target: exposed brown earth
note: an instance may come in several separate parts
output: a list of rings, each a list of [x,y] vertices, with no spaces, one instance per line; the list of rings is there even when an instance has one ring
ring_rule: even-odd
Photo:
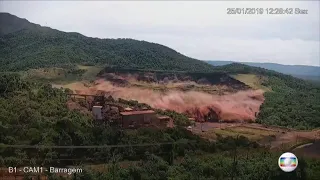
[[[193,82],[200,85],[220,85],[225,86],[230,88],[228,89],[234,92],[235,91],[251,89],[247,85],[240,81],[235,79],[224,73],[218,73],[220,72],[212,73],[197,73],[175,72],[176,73],[170,72],[150,71],[146,71],[127,69],[118,69],[106,68],[98,74],[98,77],[106,80],[111,82],[115,82],[119,80],[125,80],[128,82],[133,81],[131,80],[150,83],[168,84],[168,82],[178,83],[181,82]]]
[[[215,140],[217,134],[224,133],[228,136],[231,135],[242,135],[247,137],[250,139],[255,140],[261,145],[276,151],[292,151],[300,156],[300,155],[309,157],[320,158],[320,130],[302,131],[295,130],[291,129],[272,126],[268,126],[255,123],[213,123],[208,122],[204,123],[196,123],[192,130],[195,133],[203,137],[211,140]],[[296,146],[299,145],[303,145],[307,143],[307,146]],[[292,150],[292,147],[299,147]],[[232,131],[234,133],[227,134]]]
[[[253,90],[240,91],[235,93],[224,95],[215,95],[204,92],[194,91],[187,91],[167,90],[166,92],[162,92],[149,89],[134,87],[130,87],[116,86],[110,82],[99,78],[91,87],[87,87],[80,83],[69,84],[67,87],[73,90],[77,93],[84,94],[95,94],[103,92],[116,98],[131,99],[138,100],[139,102],[148,104],[154,108],[173,110],[180,113],[186,113],[200,121],[207,118],[213,121],[223,120],[224,121],[254,121],[260,107],[264,100],[263,91],[257,90],[253,91]],[[215,116],[211,115],[215,113]]]
[[[303,156],[315,158],[320,158],[320,142],[319,140],[313,143],[311,143],[302,147],[300,147],[294,150],[294,153],[300,156]]]

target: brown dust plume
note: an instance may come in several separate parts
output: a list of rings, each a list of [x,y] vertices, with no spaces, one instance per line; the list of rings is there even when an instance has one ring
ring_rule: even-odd
[[[116,98],[131,99],[137,100],[137,101],[148,104],[154,108],[173,110],[180,113],[186,113],[190,116],[202,121],[206,115],[211,111],[214,111],[220,120],[229,121],[254,121],[261,105],[264,101],[263,90],[254,90],[240,91],[233,94],[218,96],[220,95],[212,95],[204,92],[192,91],[183,92],[181,91],[169,91],[164,93],[156,91],[134,87],[120,87],[112,85],[109,81],[97,80],[95,85],[91,87],[86,87],[80,83],[74,83],[71,88],[77,92],[75,93],[91,94],[95,94],[98,92],[103,92]]]

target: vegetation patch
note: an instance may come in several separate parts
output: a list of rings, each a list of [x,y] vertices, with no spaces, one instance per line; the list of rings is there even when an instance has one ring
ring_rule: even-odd
[[[174,50],[159,44],[129,39],[100,39],[87,37],[77,33],[68,33],[40,26],[39,27],[30,29],[25,29],[15,32],[7,34],[1,36],[0,51],[0,71],[23,71],[29,68],[34,69],[39,68],[62,67],[68,66],[71,67],[79,64],[87,66],[90,65],[114,66],[126,68],[130,68],[150,70],[169,70],[207,72],[212,70],[212,66],[202,61],[190,58],[181,54]]]
[[[91,81],[96,79],[96,75],[100,72],[102,68],[97,66],[88,66],[78,65],[73,68],[60,68],[56,67],[48,68],[30,69],[26,71],[21,71],[20,73],[24,79],[29,80],[36,82],[52,83],[57,84],[66,84],[79,81]]]
[[[227,129],[234,132],[237,132],[245,134],[253,135],[268,136],[277,134],[277,132],[265,130],[253,128],[238,126],[239,127],[227,128]]]
[[[97,75],[103,68],[99,66],[91,66],[77,65],[78,69],[83,70],[85,70],[81,77],[82,80],[89,80],[87,81],[95,80]]]
[[[238,74],[236,75],[232,75],[232,77],[244,83],[254,89],[261,89],[265,91],[269,91],[272,89],[268,87],[262,85],[263,82],[267,81],[267,79],[268,78],[253,74]]]

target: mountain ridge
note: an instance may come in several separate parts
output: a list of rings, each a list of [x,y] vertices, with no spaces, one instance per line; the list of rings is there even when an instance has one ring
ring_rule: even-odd
[[[276,63],[268,63],[250,62],[246,62],[226,61],[215,61],[209,60],[208,63],[213,65],[216,66],[221,66],[233,63],[239,63],[251,66],[264,68],[269,70],[273,70],[278,72],[291,75],[302,76],[308,76],[306,75],[313,76],[320,76],[320,66],[297,65],[287,65]]]
[[[6,13],[0,13],[0,32],[6,32],[1,34],[0,48],[0,53],[4,55],[0,59],[0,70],[20,71],[35,68],[39,68],[57,66],[72,66],[75,64],[96,64],[108,66],[117,66],[131,68],[150,69],[157,70],[166,69],[186,71],[209,71],[214,68],[205,62],[188,57],[168,47],[155,43],[130,39],[104,39],[87,37],[79,33],[71,32],[65,32],[42,26],[33,24],[28,21]],[[10,20],[17,23],[10,23]]]
[[[23,29],[33,29],[40,26],[40,25],[32,23],[26,19],[24,18],[20,18],[16,16],[9,13],[4,12],[0,12],[0,35],[3,35],[13,33],[19,31]]]

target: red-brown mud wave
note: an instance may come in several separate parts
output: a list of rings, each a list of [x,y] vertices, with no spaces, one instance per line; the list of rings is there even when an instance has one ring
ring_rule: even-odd
[[[90,94],[96,94],[99,92],[103,92],[116,98],[133,99],[143,103],[145,103],[155,108],[173,110],[180,113],[186,113],[193,117],[197,118],[199,120],[203,119],[210,111],[214,111],[220,120],[229,121],[254,121],[262,103],[264,102],[263,90],[254,90],[240,91],[234,94],[222,95],[214,95],[203,92],[193,91],[181,92],[183,91],[169,91],[165,93],[160,92],[149,89],[145,89],[134,87],[120,87],[112,85],[109,81],[98,80],[95,86],[91,87],[85,87],[80,84],[73,88],[77,93]]]

